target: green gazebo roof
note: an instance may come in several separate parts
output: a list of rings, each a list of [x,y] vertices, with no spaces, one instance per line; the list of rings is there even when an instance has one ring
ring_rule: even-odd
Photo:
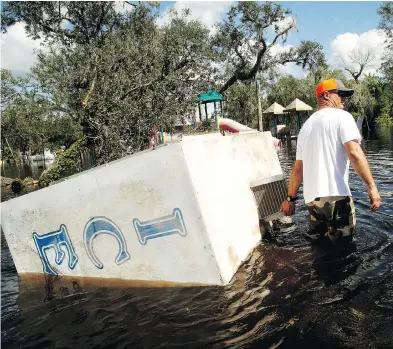
[[[203,92],[198,96],[198,102],[204,104],[211,102],[218,101],[223,101],[224,99],[223,95],[216,91],[211,89],[208,90]]]

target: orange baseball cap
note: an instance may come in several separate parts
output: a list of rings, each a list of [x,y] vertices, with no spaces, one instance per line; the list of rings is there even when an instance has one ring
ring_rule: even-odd
[[[335,79],[330,79],[326,80],[322,80],[318,85],[316,89],[316,97],[317,97],[322,93],[326,91],[337,90],[339,95],[343,96],[344,97],[349,97],[353,95],[354,91],[353,89],[349,89],[345,87],[341,80]]]

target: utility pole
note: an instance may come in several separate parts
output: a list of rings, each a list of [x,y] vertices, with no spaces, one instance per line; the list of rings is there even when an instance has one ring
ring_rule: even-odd
[[[256,88],[257,100],[258,118],[258,129],[261,133],[263,130],[263,124],[262,111],[261,100],[260,87],[260,83],[258,77],[259,77],[259,73],[257,73],[256,76]]]

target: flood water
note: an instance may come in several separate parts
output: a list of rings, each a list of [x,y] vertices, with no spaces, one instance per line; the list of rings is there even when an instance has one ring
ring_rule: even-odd
[[[365,135],[364,146],[383,201],[380,213],[370,213],[366,187],[351,169],[350,183],[356,207],[357,219],[357,240],[345,248],[311,247],[302,235],[307,230],[308,214],[301,199],[296,204],[297,211],[293,218],[295,224],[273,230],[270,239],[262,243],[237,273],[230,285],[223,287],[126,287],[118,284],[92,285],[63,277],[47,280],[42,276],[29,280],[18,278],[9,252],[3,243],[1,253],[1,286],[2,348],[309,348],[393,348],[393,129],[385,128]],[[295,157],[295,148],[281,150],[279,155],[283,169],[288,177]]]

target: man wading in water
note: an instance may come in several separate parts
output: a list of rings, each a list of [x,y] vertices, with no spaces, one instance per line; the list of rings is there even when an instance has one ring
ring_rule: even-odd
[[[351,114],[343,110],[346,99],[354,94],[354,90],[345,88],[340,80],[331,79],[321,81],[316,88],[316,95],[318,103],[318,109],[304,124],[299,133],[297,142],[296,161],[292,169],[288,189],[288,198],[282,203],[281,210],[287,217],[295,213],[295,202],[298,190],[303,180],[304,199],[310,214],[310,229],[306,236],[308,240],[315,241],[328,237],[334,245],[338,240],[351,241],[355,232],[356,219],[355,214],[355,209],[348,182],[349,178],[349,161],[367,187],[372,211],[379,209],[381,199],[373,178],[366,158],[360,146],[361,136],[354,119]]]

